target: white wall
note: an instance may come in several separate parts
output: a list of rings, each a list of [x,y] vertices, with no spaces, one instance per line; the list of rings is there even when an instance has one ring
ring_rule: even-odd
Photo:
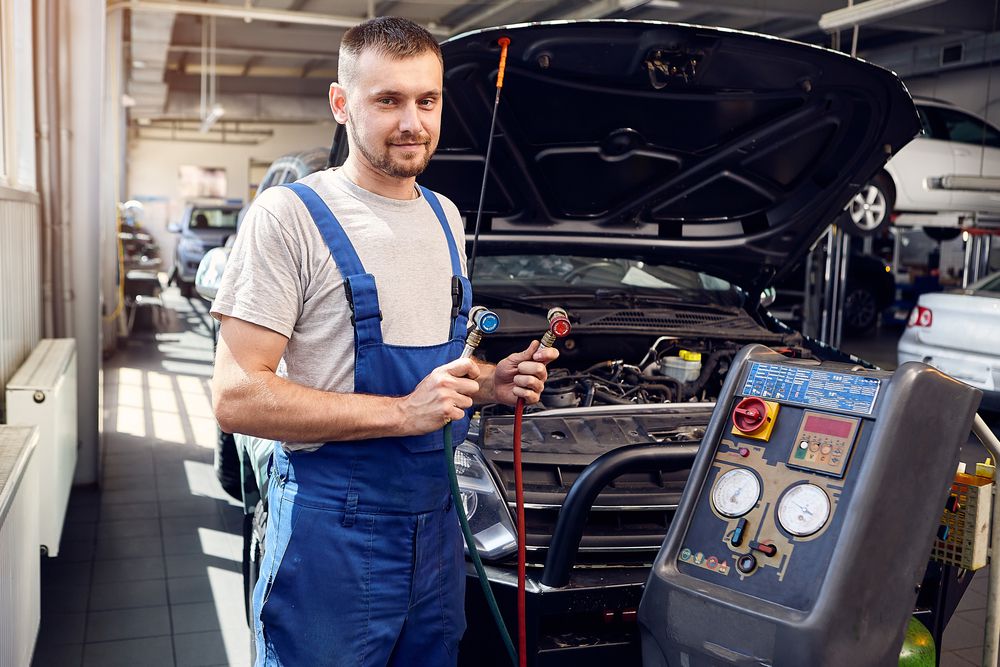
[[[298,125],[273,125],[274,134],[268,139],[253,146],[230,144],[134,139],[129,142],[127,157],[128,178],[125,199],[138,199],[144,203],[144,210],[140,222],[160,244],[165,270],[169,270],[176,241],[175,236],[166,231],[166,226],[180,215],[184,206],[178,190],[178,168],[182,165],[224,168],[227,176],[227,197],[245,201],[248,195],[250,160],[256,160],[269,162],[283,155],[318,146],[329,147],[336,125],[331,118],[330,122]]]
[[[946,72],[934,75],[907,79],[905,83],[911,94],[932,97],[950,102],[989,120],[994,126],[1000,126],[1000,66],[995,65],[991,68],[983,67],[972,69]],[[989,88],[989,100],[987,100],[987,88]]]

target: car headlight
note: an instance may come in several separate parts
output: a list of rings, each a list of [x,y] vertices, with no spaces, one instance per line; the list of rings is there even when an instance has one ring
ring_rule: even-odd
[[[460,493],[477,550],[483,559],[500,559],[513,553],[517,547],[516,531],[507,506],[490,473],[481,451],[473,444],[466,442],[455,449],[454,460]]]

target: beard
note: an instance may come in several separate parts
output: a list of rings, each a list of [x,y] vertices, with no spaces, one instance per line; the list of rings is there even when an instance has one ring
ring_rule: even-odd
[[[426,168],[433,154],[430,137],[426,134],[418,135],[407,133],[391,137],[385,144],[378,146],[365,144],[352,124],[348,124],[348,129],[354,144],[369,163],[376,169],[391,177],[398,178],[411,178],[420,175]],[[391,144],[410,143],[421,144],[410,151],[406,151],[402,154],[408,158],[404,161],[393,156]],[[421,152],[422,156],[414,160]]]

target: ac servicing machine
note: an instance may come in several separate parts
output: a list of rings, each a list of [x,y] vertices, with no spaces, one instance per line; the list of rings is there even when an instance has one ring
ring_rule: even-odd
[[[721,665],[792,667],[851,666],[895,666],[962,447],[966,440],[982,393],[914,361],[891,373],[842,364],[789,359],[758,344],[739,352],[724,386],[674,520],[652,570],[639,610],[644,667],[697,667]]]

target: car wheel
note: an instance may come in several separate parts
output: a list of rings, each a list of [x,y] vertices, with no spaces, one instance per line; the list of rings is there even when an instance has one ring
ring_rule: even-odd
[[[187,282],[180,278],[179,274],[176,280],[179,287],[181,295],[185,298],[190,299],[195,296],[195,291],[193,283]]]
[[[848,205],[844,215],[840,216],[839,223],[842,229],[853,236],[871,236],[886,228],[889,222],[895,201],[895,194],[891,179],[886,173],[881,173],[876,176],[858,192]]]
[[[879,312],[878,303],[875,293],[867,287],[866,286],[849,287],[844,301],[843,314],[844,327],[849,333],[858,334],[870,331],[876,324]]]

